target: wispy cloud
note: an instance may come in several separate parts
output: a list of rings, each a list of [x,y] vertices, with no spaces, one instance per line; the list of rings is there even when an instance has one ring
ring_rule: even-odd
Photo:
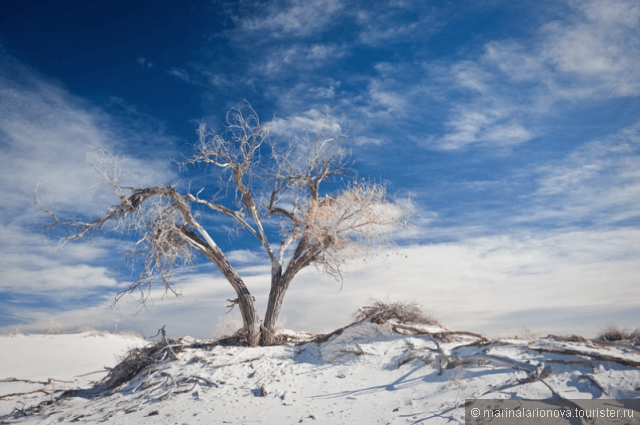
[[[103,259],[110,254],[110,243],[103,241],[96,241],[92,244],[71,244],[64,251],[54,255],[55,244],[48,244],[42,235],[31,233],[26,229],[10,224],[1,224],[0,229],[1,240],[0,247],[3,253],[0,259],[0,278],[2,291],[40,294],[55,293],[56,297],[67,297],[81,293],[89,293],[97,287],[104,286],[114,287],[117,282],[108,274],[106,266],[93,267],[88,265],[98,260]]]
[[[551,221],[557,223],[571,223],[590,222],[598,226],[610,226],[640,219],[640,122],[611,136],[585,144],[561,160],[541,167],[540,174],[539,187],[532,197],[535,207],[527,214],[520,217],[521,220],[530,220]]]
[[[91,110],[56,86],[36,80],[31,87],[16,84],[9,75],[12,70],[3,67],[3,77],[0,83],[0,127],[3,144],[0,153],[5,164],[0,174],[3,181],[1,201],[2,208],[20,210],[30,204],[37,182],[56,182],[56,187],[45,183],[58,206],[65,208],[79,208],[85,211],[96,211],[87,195],[91,192],[91,185],[95,180],[93,171],[84,165],[86,152],[94,145],[109,145],[109,135],[100,130],[100,121],[104,118],[100,112]]]
[[[574,3],[577,14],[573,19],[551,22],[543,28],[544,39],[540,53],[541,57],[545,59],[559,72],[577,79],[575,83],[567,83],[568,89],[563,95],[576,97],[593,96],[615,97],[640,94],[640,77],[637,71],[640,66],[640,38],[637,31],[640,26],[640,4],[632,0],[587,0]]]
[[[269,2],[249,16],[244,16],[235,18],[242,30],[246,32],[259,32],[275,38],[293,35],[298,36],[305,36],[320,31],[332,22],[332,16],[343,7],[340,0],[312,0],[308,1],[296,0],[291,0],[284,2]]]
[[[225,254],[228,260],[233,263],[243,264],[244,265],[249,264],[268,263],[268,258],[260,252],[258,252],[246,249],[239,250],[234,250],[229,252]]]
[[[12,299],[25,299],[36,293],[54,305],[68,305],[70,301],[93,295],[81,301],[89,304],[102,301],[105,289],[111,296],[113,290],[123,284],[104,263],[117,251],[119,264],[123,263],[122,248],[118,240],[101,239],[89,244],[69,244],[55,255],[55,241],[49,246],[40,225],[49,222],[50,218],[34,202],[34,192],[38,184],[40,201],[57,212],[60,217],[86,218],[100,214],[117,199],[98,189],[100,180],[86,160],[87,153],[99,146],[111,148],[117,153],[124,153],[122,183],[133,185],[153,185],[170,182],[175,176],[166,163],[160,164],[157,159],[148,157],[145,144],[137,144],[134,150],[130,143],[149,136],[154,133],[143,134],[142,122],[134,130],[121,128],[118,120],[103,110],[72,95],[59,84],[46,79],[8,55],[3,54],[0,69],[0,159],[3,164],[0,177],[3,183],[0,189],[0,242],[0,293],[12,293]],[[125,110],[125,114],[136,114],[135,110]]]
[[[286,118],[276,117],[269,122],[270,131],[275,135],[284,136],[292,139],[304,137],[308,133],[314,133],[325,132],[330,135],[343,131],[342,125],[344,121],[340,118],[331,116],[327,111],[326,113],[313,109],[302,114],[296,115],[292,115]]]
[[[637,29],[640,24],[640,7],[637,2],[621,0],[590,0],[571,3],[575,13],[547,23],[538,28],[536,37],[527,44],[512,40],[497,40],[486,43],[483,55],[472,61],[467,59],[440,70],[432,67],[440,81],[450,81],[452,89],[463,90],[464,96],[454,104],[446,124],[446,131],[442,136],[430,138],[434,146],[446,149],[461,149],[474,144],[496,147],[512,146],[533,140],[539,131],[530,124],[556,113],[560,102],[640,95],[640,78],[636,71],[640,66],[640,39],[637,35]]]
[[[436,18],[437,14],[435,8],[427,5],[423,2],[389,0],[367,4],[367,8],[360,8],[355,14],[355,20],[359,27],[359,41],[365,44],[375,46],[401,42],[406,43],[415,40],[423,41],[429,36],[438,32],[444,23]]]
[[[637,230],[622,229],[597,232],[578,231],[558,234],[526,233],[518,235],[471,238],[457,242],[404,247],[373,259],[352,263],[346,270],[343,286],[311,269],[301,272],[292,283],[282,312],[293,328],[325,333],[350,322],[350,314],[370,299],[406,300],[407,294],[452,329],[479,332],[490,336],[515,334],[523,325],[542,333],[577,333],[591,338],[606,321],[614,317],[627,323],[633,323],[640,307],[634,302],[640,295],[637,279],[639,273],[640,237]],[[178,284],[182,289],[182,298],[164,297],[161,290],[154,290],[149,310],[132,316],[141,309],[134,298],[124,298],[119,310],[109,310],[107,300],[102,305],[57,312],[35,313],[29,309],[16,307],[36,323],[24,326],[25,330],[43,329],[52,317],[67,327],[86,325],[113,327],[116,322],[119,329],[137,329],[150,336],[165,323],[171,335],[190,335],[203,338],[210,337],[216,321],[227,314],[226,299],[233,297],[233,289],[224,279],[199,271],[180,278]],[[260,309],[264,310],[269,289],[269,274],[265,271],[245,279]],[[553,311],[552,315],[530,313],[539,310]]]
[[[285,314],[295,326],[321,331],[343,325],[367,297],[409,296],[424,300],[446,324],[462,329],[476,323],[479,331],[500,329],[505,319],[520,321],[522,311],[554,310],[557,323],[583,313],[591,326],[599,324],[587,316],[594,311],[614,315],[618,308],[637,312],[638,236],[640,185],[640,124],[635,124],[640,86],[639,6],[635,0],[569,0],[548,8],[529,2],[463,2],[454,6],[409,0],[362,2],[285,0],[278,2],[225,2],[228,20],[188,22],[190,33],[217,33],[186,48],[196,56],[176,55],[174,65],[144,81],[128,81],[123,71],[116,80],[136,90],[115,94],[99,106],[72,94],[59,83],[43,77],[5,56],[0,57],[0,158],[2,162],[0,196],[0,291],[11,299],[11,315],[43,320],[72,307],[67,320],[125,320],[138,309],[134,302],[118,312],[107,312],[107,295],[133,277],[119,269],[124,242],[97,238],[92,245],[70,244],[54,258],[30,223],[48,219],[32,202],[33,190],[39,181],[42,202],[70,216],[95,216],[115,199],[94,190],[97,177],[85,163],[86,151],[99,144],[126,156],[127,179],[135,186],[177,182],[173,168],[158,158],[178,157],[176,139],[166,135],[166,128],[183,128],[187,141],[193,134],[184,121],[208,116],[218,124],[227,108],[246,97],[271,125],[273,135],[284,140],[306,137],[323,128],[350,133],[358,175],[389,181],[390,192],[410,193],[423,212],[399,244],[423,243],[406,248],[406,261],[350,268],[343,289],[310,270],[300,275],[287,295]],[[234,295],[230,286],[210,267],[198,266],[177,277],[184,299],[161,301],[162,291],[154,291],[154,315],[142,319],[154,334],[166,316],[187,334],[192,325],[204,333]],[[223,238],[231,259],[248,281],[262,309],[268,294],[269,276],[262,258],[240,239],[229,239],[230,219],[203,212],[214,236]],[[167,113],[156,94],[175,78],[190,85],[169,85],[203,98],[177,122],[165,122],[150,115]],[[44,313],[19,307],[26,299],[27,290],[54,307]],[[123,60],[130,67],[159,67],[137,53],[155,50],[138,47]],[[212,176],[192,169],[194,189],[207,186]],[[77,297],[92,296],[83,284],[88,280],[99,284],[94,303]],[[89,90],[100,94],[111,88],[98,79]],[[177,92],[167,90],[165,102],[173,104]]]
[[[185,70],[181,68],[172,68],[166,72],[169,74],[183,81],[188,83],[191,82],[191,79],[188,72]]]
[[[38,182],[43,200],[52,199],[58,208],[84,213],[96,213],[98,207],[90,196],[99,180],[92,168],[86,163],[86,154],[99,146],[113,147],[117,153],[127,153],[127,141],[120,137],[126,135],[105,112],[69,94],[63,87],[47,81],[10,57],[6,57],[5,66],[0,67],[0,127],[2,143],[0,154],[5,165],[0,173],[0,177],[5,183],[0,190],[1,198],[0,207],[13,211],[27,209],[32,204],[33,194]],[[128,183],[155,184],[171,179],[174,175],[170,170],[164,171],[145,161],[130,157],[125,160],[131,164],[124,176]],[[143,134],[135,134],[136,138],[145,138]],[[22,82],[23,77],[27,79],[28,83]]]
[[[269,52],[262,65],[258,67],[258,71],[263,74],[270,77],[282,77],[283,75],[302,70],[309,70],[323,66],[345,55],[345,49],[336,45],[320,44],[304,45],[300,44],[296,44],[288,47],[276,48]]]
[[[477,107],[463,108],[445,124],[449,131],[436,142],[439,148],[447,150],[457,150],[473,144],[494,147],[508,147],[527,142],[534,138],[534,134],[513,118],[505,106],[501,105],[496,108],[490,109]]]
[[[379,112],[389,113],[391,112],[402,113],[407,106],[407,99],[402,95],[387,87],[379,80],[371,80],[369,87],[369,102],[367,102],[370,107],[370,113]]]
[[[154,65],[154,63],[143,57],[139,57],[137,60],[138,63],[143,67],[148,68],[152,68]]]
[[[637,29],[640,24],[640,6],[635,1],[617,0],[589,0],[572,3],[575,15],[549,22],[540,28],[537,43],[528,47],[513,41],[488,43],[484,57],[485,63],[494,65],[515,83],[533,82],[546,89],[546,95],[558,100],[571,99],[623,97],[640,94],[640,79],[636,71],[640,65],[640,40],[637,36]]]

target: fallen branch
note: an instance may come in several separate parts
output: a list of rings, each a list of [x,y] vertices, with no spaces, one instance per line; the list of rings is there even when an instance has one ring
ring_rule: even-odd
[[[112,369],[111,368],[107,368],[105,367],[104,369],[87,373],[79,375],[73,376],[76,377],[83,377],[94,374],[108,372]]]
[[[425,333],[431,340],[436,345],[438,353],[438,375],[442,375],[443,365],[442,366],[443,358],[444,354],[436,338],[430,333]]]
[[[568,349],[564,350],[557,350],[539,347],[529,347],[529,349],[535,351],[543,353],[550,353],[566,355],[572,355],[592,358],[598,360],[603,361],[614,362],[626,366],[631,367],[640,368],[640,362],[636,361],[628,360],[621,358],[605,355],[595,354],[591,353],[587,353],[577,350]]]
[[[46,385],[46,383],[39,381],[33,381],[25,379],[20,379],[12,377],[10,378],[1,379],[0,382],[22,382],[38,384]]]
[[[150,338],[154,338],[161,334],[164,341],[166,345],[165,349],[168,349],[171,355],[173,356],[174,360],[178,360],[178,358],[171,348],[172,347],[169,343],[169,342],[166,338],[166,334],[165,329],[166,325],[163,326],[163,327],[159,329],[157,334]]]
[[[578,378],[580,379],[585,379],[589,381],[601,391],[604,395],[608,396],[609,394],[607,390],[604,387],[594,376],[590,375],[583,375]]]
[[[401,324],[392,324],[391,326],[395,333],[404,334],[398,331],[398,329],[406,330],[412,332],[413,335],[427,335],[449,342],[451,337],[460,336],[468,336],[476,338],[482,341],[488,341],[486,337],[476,333],[461,331],[452,331],[430,332],[425,330],[410,326]]]
[[[597,368],[591,363],[585,360],[573,360],[575,361],[567,360],[559,360],[549,359],[545,361],[548,363],[560,364],[573,365],[580,365],[590,367],[594,372]]]
[[[45,391],[47,390],[41,389],[31,391],[22,393],[15,393],[7,394],[0,396],[0,400],[7,399],[15,397],[20,397],[31,394],[35,393],[40,392],[44,393],[46,395],[50,395],[55,393],[65,391],[61,389],[57,390],[53,390],[50,392]]]
[[[640,354],[640,348],[629,343],[628,342],[616,341],[593,340],[592,343],[598,346],[610,347],[612,346],[618,348],[627,349],[635,352]]]

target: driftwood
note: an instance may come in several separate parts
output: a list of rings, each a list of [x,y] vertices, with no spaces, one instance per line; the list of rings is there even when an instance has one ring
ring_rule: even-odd
[[[529,347],[528,349],[539,352],[546,353],[550,353],[566,355],[572,355],[592,358],[596,360],[612,362],[618,363],[629,367],[640,368],[640,362],[625,359],[606,355],[595,354],[591,353],[587,353],[577,350],[568,349],[562,350],[558,350],[539,347]]]
[[[416,327],[403,324],[394,324],[390,325],[395,332],[401,334],[406,334],[398,330],[403,330],[410,331],[412,335],[428,335],[435,338],[440,339],[447,342],[451,342],[452,337],[460,336],[464,336],[476,338],[480,341],[484,342],[489,340],[485,337],[479,334],[474,333],[470,332],[458,331],[452,331],[430,332]]]

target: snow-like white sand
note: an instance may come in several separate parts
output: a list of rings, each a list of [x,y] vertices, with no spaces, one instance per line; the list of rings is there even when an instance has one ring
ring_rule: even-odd
[[[381,325],[365,322],[346,328],[323,342],[255,348],[216,345],[188,337],[174,343],[178,360],[172,360],[168,350],[162,350],[164,358],[116,389],[97,397],[89,391],[62,392],[68,390],[92,387],[90,383],[106,376],[105,367],[114,367],[117,358],[133,347],[141,347],[146,341],[117,335],[93,336],[89,334],[0,337],[0,423],[51,424],[68,422],[134,424],[142,423],[181,424],[255,423],[276,424],[312,423],[317,424],[341,424],[464,423],[464,398],[584,399],[603,398],[640,398],[640,348],[627,344],[558,338],[484,340],[472,334],[450,332],[446,328],[388,323]],[[289,331],[291,338],[300,335]]]

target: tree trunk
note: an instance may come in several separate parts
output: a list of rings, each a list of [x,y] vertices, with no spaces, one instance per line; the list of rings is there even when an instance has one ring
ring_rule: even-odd
[[[258,346],[260,342],[261,329],[260,326],[260,320],[251,295],[247,291],[243,294],[238,294],[238,301],[245,329],[247,333],[246,337],[248,346]]]
[[[260,342],[263,346],[276,344],[277,322],[281,313],[283,303],[285,294],[293,277],[286,274],[282,276],[274,273],[272,274],[272,278],[270,294]]]
[[[256,346],[260,345],[261,325],[260,320],[254,303],[254,299],[242,279],[228,261],[220,249],[216,246],[212,247],[208,246],[204,253],[207,258],[213,262],[233,287],[237,295],[237,302],[239,306],[243,320],[248,346]]]

